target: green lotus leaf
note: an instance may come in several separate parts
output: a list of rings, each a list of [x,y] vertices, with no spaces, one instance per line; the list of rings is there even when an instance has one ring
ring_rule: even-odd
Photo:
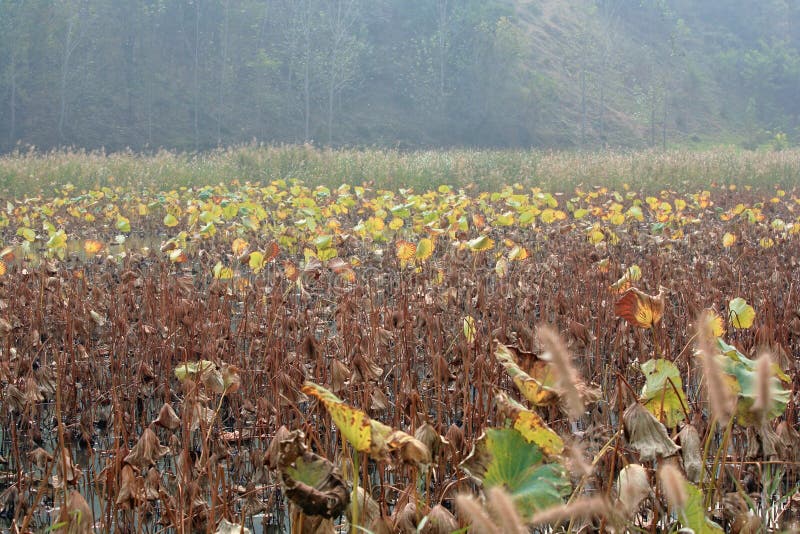
[[[734,378],[736,382],[735,390],[738,396],[737,411],[737,422],[741,425],[746,427],[755,426],[761,423],[760,416],[751,410],[756,394],[756,361],[747,357],[733,346],[726,343],[722,338],[717,338],[717,345],[723,355],[723,368],[724,372]],[[777,364],[773,362],[771,369],[772,373],[770,390],[772,403],[766,415],[769,420],[780,416],[785,412],[791,393],[784,386],[791,384],[791,380]]]
[[[510,494],[520,514],[525,517],[529,517],[536,511],[563,503],[561,499],[570,493],[571,486],[564,467],[557,463],[544,463],[544,454],[540,447],[527,441],[520,432],[511,428],[502,429],[490,428],[477,440],[470,455],[461,463],[461,468],[477,480],[486,488],[501,486]]]

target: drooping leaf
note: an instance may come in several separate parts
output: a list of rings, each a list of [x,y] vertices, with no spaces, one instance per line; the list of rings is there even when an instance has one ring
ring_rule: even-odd
[[[227,266],[223,265],[221,261],[218,261],[213,268],[212,271],[214,278],[222,280],[227,280],[233,278],[234,273],[232,268]]]
[[[392,453],[397,453],[403,461],[425,464],[430,463],[430,453],[425,445],[415,438],[404,432],[392,428],[378,421],[372,419],[364,412],[348,405],[327,389],[311,382],[306,382],[302,389],[304,393],[318,399],[323,405],[342,434],[355,449],[361,452],[367,452],[373,459],[382,460],[387,459]]]
[[[302,510],[303,514],[310,516],[319,516],[325,518],[336,518],[343,514],[350,500],[350,494],[344,479],[336,466],[327,459],[307,450],[304,434],[298,430],[290,432],[284,428],[282,432],[277,432],[274,439],[279,441],[270,445],[271,462],[278,467],[282,487],[290,501]]]
[[[560,436],[551,429],[537,413],[526,408],[503,392],[497,395],[496,399],[499,411],[511,420],[513,428],[517,430],[528,443],[533,443],[540,447],[546,456],[552,457],[563,453],[564,443]]]
[[[465,316],[463,320],[463,333],[468,343],[472,343],[475,337],[476,331],[475,321],[473,317],[469,316]]]
[[[531,376],[521,368],[515,360],[510,348],[497,342],[494,354],[499,363],[505,368],[517,388],[527,400],[537,406],[554,405],[558,400],[558,393],[556,387],[556,377],[549,363],[541,360],[535,361],[531,370],[535,376]]]
[[[653,416],[647,409],[636,401],[623,413],[623,423],[626,437],[633,448],[638,451],[642,461],[653,460],[659,457],[667,457],[677,453],[680,449],[669,436],[664,425]]]
[[[310,395],[319,400],[323,405],[340,431],[356,450],[362,452],[369,452],[372,439],[372,431],[369,417],[362,411],[347,405],[335,395],[323,387],[307,381],[302,388],[303,393]]]
[[[544,455],[540,447],[533,443],[527,442],[520,432],[512,428],[500,429],[490,428],[476,441],[471,453],[459,466],[467,472],[487,489],[499,486],[507,490],[523,518],[529,518],[534,512],[562,503],[562,498],[570,493],[570,484],[565,468],[558,463],[544,463]]]
[[[618,293],[622,293],[629,289],[632,283],[641,279],[642,275],[641,268],[635,264],[627,268],[622,277],[609,287],[611,290]]]
[[[685,419],[685,414],[688,410],[688,403],[683,389],[680,373],[675,364],[665,359],[651,359],[641,365],[641,369],[645,376],[646,381],[641,393],[640,400],[648,410],[658,419],[664,422],[668,428],[674,428]]]

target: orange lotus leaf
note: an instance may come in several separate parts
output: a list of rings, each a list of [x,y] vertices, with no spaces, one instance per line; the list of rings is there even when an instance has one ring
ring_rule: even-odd
[[[653,296],[649,295],[635,288],[629,288],[615,304],[614,308],[616,316],[621,317],[631,324],[641,328],[650,328],[660,322],[664,311],[664,290],[662,287],[657,295]]]

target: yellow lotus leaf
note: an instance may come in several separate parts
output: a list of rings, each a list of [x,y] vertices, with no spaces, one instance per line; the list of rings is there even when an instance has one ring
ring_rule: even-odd
[[[372,421],[364,412],[348,405],[327,389],[312,382],[305,382],[302,388],[302,392],[319,400],[323,405],[342,434],[357,451],[364,452],[370,452],[372,441]]]
[[[706,320],[708,321],[708,325],[714,337],[718,338],[724,335],[725,331],[724,321],[723,320],[719,313],[718,313],[712,308],[707,308],[702,316]]]
[[[474,318],[470,316],[466,316],[463,320],[463,332],[466,339],[468,343],[472,343],[474,339],[476,331],[475,323]]]
[[[467,242],[467,246],[474,252],[480,252],[489,250],[494,247],[494,241],[487,236],[483,235],[478,237]]]
[[[563,453],[564,443],[560,436],[551,429],[538,414],[509,397],[505,392],[500,392],[496,398],[498,410],[511,419],[513,428],[519,432],[528,443],[533,443],[539,446],[546,455],[555,456]]]
[[[737,238],[737,236],[731,233],[725,233],[723,237],[723,246],[727,248],[732,246],[736,242]]]
[[[245,240],[240,238],[236,238],[231,245],[232,251],[236,256],[240,256],[248,249],[248,244]]]
[[[509,259],[515,261],[520,261],[525,259],[529,257],[529,254],[526,248],[518,245],[512,248],[508,255]]]
[[[416,245],[407,241],[403,240],[398,240],[396,244],[396,255],[399,260],[406,262],[410,260],[415,257],[417,249]]]
[[[247,262],[248,266],[252,269],[254,273],[258,273],[263,269],[266,264],[265,258],[264,254],[260,251],[254,251],[247,256]]]
[[[434,251],[435,246],[432,240],[428,238],[421,238],[417,244],[416,249],[416,260],[423,262],[427,261],[432,255]]]
[[[168,227],[174,227],[178,225],[179,223],[178,219],[172,214],[168,214],[164,216],[163,223],[163,224]]]
[[[115,226],[120,232],[127,233],[131,232],[131,226],[130,221],[126,217],[120,216],[117,220]]]
[[[31,242],[35,241],[36,237],[36,234],[34,230],[30,228],[19,228],[17,231],[17,235],[23,237],[26,241]]]
[[[229,267],[223,265],[219,260],[212,270],[214,278],[224,280],[231,279],[233,276],[233,269]]]
[[[755,318],[755,309],[750,305],[741,297],[733,298],[729,303],[729,320],[735,329],[746,329],[751,327]]]
[[[499,278],[505,278],[508,272],[508,261],[504,258],[499,258],[495,265],[495,271]]]
[[[760,239],[759,244],[762,248],[769,248],[774,247],[775,243],[773,239],[768,237],[765,237]]]
[[[658,295],[654,296],[648,295],[635,288],[630,288],[625,293],[615,304],[615,315],[623,318],[632,325],[644,328],[649,328],[660,322],[664,311],[664,291],[662,287]]]
[[[605,234],[601,230],[597,228],[593,228],[588,235],[588,239],[591,244],[597,244],[601,242],[605,239]]]

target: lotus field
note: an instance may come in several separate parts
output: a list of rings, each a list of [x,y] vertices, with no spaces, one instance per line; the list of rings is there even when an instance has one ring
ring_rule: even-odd
[[[797,353],[800,349],[800,191],[775,186],[715,185],[650,191],[637,187],[565,186],[561,190],[516,184],[485,191],[460,186],[384,190],[373,185],[314,186],[288,178],[207,186],[157,187],[60,185],[48,193],[9,196],[0,207],[0,338],[1,344],[0,507],[2,528],[15,532],[404,532],[666,532],[683,528],[700,533],[792,530],[800,525]]]

